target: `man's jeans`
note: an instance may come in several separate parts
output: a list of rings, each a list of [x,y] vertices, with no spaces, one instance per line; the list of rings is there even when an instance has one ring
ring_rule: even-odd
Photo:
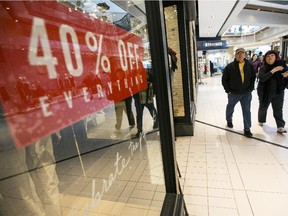
[[[234,109],[236,104],[240,101],[240,102],[242,109],[243,118],[244,126],[244,131],[246,130],[250,130],[251,124],[251,105],[252,95],[250,91],[249,93],[248,93],[241,95],[230,93],[228,95],[228,103],[226,107],[226,118],[227,122],[232,122],[232,120]]]

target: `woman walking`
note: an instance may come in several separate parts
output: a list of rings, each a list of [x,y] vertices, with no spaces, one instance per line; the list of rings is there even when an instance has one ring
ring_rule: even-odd
[[[286,133],[285,126],[285,122],[283,118],[284,91],[288,81],[288,68],[286,65],[285,61],[278,59],[278,52],[271,50],[266,53],[263,60],[263,64],[260,68],[259,73],[259,83],[257,89],[259,100],[258,121],[261,127],[266,121],[267,111],[271,102],[273,111],[273,115],[275,119],[277,127],[277,133]]]

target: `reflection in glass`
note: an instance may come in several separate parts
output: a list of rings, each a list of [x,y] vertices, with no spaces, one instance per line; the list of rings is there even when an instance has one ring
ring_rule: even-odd
[[[20,211],[22,215],[62,215],[62,211],[60,205],[60,195],[58,187],[58,183],[59,183],[55,168],[55,160],[50,137],[46,137],[30,145],[24,149],[9,149],[5,151],[0,151],[1,176],[0,177],[0,190],[1,194],[0,207],[2,215],[17,215]]]
[[[0,22],[1,32],[0,56],[1,76],[0,91],[1,95],[0,132],[0,215],[90,215],[94,214],[117,215],[127,215],[137,211],[159,215],[165,195],[165,188],[163,178],[163,167],[158,130],[158,119],[155,98],[148,38],[146,30],[146,20],[144,2],[137,1],[137,3],[122,1],[115,4],[111,1],[28,1],[0,2],[0,10],[3,17]],[[158,75],[153,70],[153,76]]]
[[[177,7],[176,5],[172,5],[174,6],[165,7],[165,21],[167,31],[168,49],[170,70],[171,72],[171,83],[173,95],[174,116],[180,117],[185,115],[184,103],[183,88],[182,76],[181,59],[180,48],[179,37],[178,32],[179,32],[178,28]]]

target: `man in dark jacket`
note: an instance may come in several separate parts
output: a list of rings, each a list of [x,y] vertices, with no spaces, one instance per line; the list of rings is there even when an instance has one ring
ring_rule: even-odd
[[[250,130],[251,124],[251,105],[252,95],[251,93],[254,89],[254,84],[256,76],[253,66],[245,57],[245,50],[242,48],[238,48],[235,53],[235,57],[234,61],[228,64],[225,68],[223,72],[222,80],[222,84],[226,93],[228,94],[228,103],[226,107],[226,119],[228,128],[233,128],[232,120],[233,116],[234,108],[239,101],[241,105],[242,109],[244,126],[244,135],[248,137],[252,137],[253,136]]]

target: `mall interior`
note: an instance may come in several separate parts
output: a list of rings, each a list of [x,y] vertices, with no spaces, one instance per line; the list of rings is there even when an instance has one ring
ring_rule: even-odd
[[[268,109],[266,122],[262,125],[258,124],[259,101],[257,91],[259,80],[255,79],[251,105],[251,138],[243,135],[243,118],[240,103],[235,106],[233,117],[233,128],[228,128],[225,116],[227,94],[222,85],[223,69],[234,60],[236,49],[243,48],[248,62],[256,54],[259,59],[268,51],[275,50],[283,61],[288,61],[288,2],[272,0],[225,0],[221,1],[205,0],[178,1],[110,0],[59,0],[55,1],[0,1],[0,14],[0,74],[0,216],[119,216],[181,216],[288,216],[288,133],[278,133],[271,105]],[[285,89],[283,112],[284,120],[288,121],[288,93]]]

